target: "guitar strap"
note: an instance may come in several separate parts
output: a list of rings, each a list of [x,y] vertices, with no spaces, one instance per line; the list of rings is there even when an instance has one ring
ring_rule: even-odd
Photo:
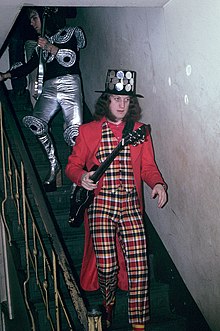
[[[126,123],[122,133],[122,136],[123,138],[127,136],[129,133],[133,131],[134,125],[135,124],[133,120],[128,120]]]

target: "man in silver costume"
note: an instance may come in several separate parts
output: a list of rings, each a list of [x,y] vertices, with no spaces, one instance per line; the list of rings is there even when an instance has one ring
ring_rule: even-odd
[[[31,7],[29,10],[29,16],[31,24],[38,34],[41,34],[43,24],[42,17],[45,17],[45,37],[39,37],[36,51],[28,62],[18,68],[10,70],[5,73],[0,73],[0,82],[9,78],[14,79],[25,76],[39,66],[40,50],[42,57],[44,70],[42,91],[37,100],[32,116],[24,116],[23,121],[24,125],[30,129],[42,145],[48,158],[50,165],[50,170],[44,181],[44,187],[47,192],[54,191],[57,187],[61,185],[61,166],[55,154],[55,148],[48,129],[48,124],[58,111],[62,110],[64,122],[64,139],[68,146],[74,146],[79,127],[82,123],[83,119],[83,106],[82,91],[79,64],[79,53],[80,49],[85,47],[86,42],[84,33],[80,27],[67,27],[65,17],[60,14],[61,9],[49,7],[51,12],[44,13],[46,8],[38,7]]]

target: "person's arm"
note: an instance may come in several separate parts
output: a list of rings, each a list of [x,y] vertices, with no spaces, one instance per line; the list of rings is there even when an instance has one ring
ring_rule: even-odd
[[[151,139],[150,134],[148,134],[145,141],[143,146],[142,163],[142,167],[141,176],[145,183],[152,188],[151,198],[156,198],[158,195],[158,207],[160,208],[164,206],[167,201],[167,185],[164,180],[156,164],[155,159],[152,143]]]
[[[152,188],[157,184],[159,183],[163,185],[165,183],[157,166],[155,160],[151,137],[150,134],[148,134],[143,144],[142,154],[141,175],[142,179],[146,184]]]
[[[86,47],[86,39],[84,31],[79,27],[77,25],[74,29],[74,33],[77,41],[77,46],[78,50]]]
[[[39,59],[38,55],[36,51],[34,51],[32,56],[28,62],[20,66],[15,69],[10,70],[11,78],[12,79],[21,77],[26,76],[30,73],[36,68],[38,67],[39,63]]]
[[[86,160],[88,157],[88,152],[89,154],[88,148],[82,133],[81,127],[79,127],[79,134],[76,139],[76,143],[73,148],[72,150],[72,154],[68,157],[68,162],[65,169],[65,173],[68,178],[73,182],[80,186],[82,182],[82,176],[87,172],[83,169],[85,168]]]
[[[87,172],[83,173],[83,175],[81,177],[81,186],[87,190],[95,190],[97,187],[97,183],[94,183],[90,178],[94,173],[94,171],[90,171],[92,172]]]
[[[38,42],[38,46],[44,50],[48,51],[50,53],[55,56],[57,53],[59,49],[59,48],[52,44],[48,42],[48,40],[44,38],[40,37],[39,36]]]
[[[0,73],[0,81],[4,81],[8,79],[13,79],[21,77],[26,76],[34,70],[38,65],[39,60],[38,56],[36,52],[34,52],[34,53],[30,60],[26,63],[20,66],[15,69],[10,70],[4,73]]]

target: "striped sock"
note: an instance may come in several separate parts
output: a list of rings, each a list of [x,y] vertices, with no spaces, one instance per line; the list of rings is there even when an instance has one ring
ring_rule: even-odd
[[[132,331],[144,331],[145,327],[144,324],[132,324]]]

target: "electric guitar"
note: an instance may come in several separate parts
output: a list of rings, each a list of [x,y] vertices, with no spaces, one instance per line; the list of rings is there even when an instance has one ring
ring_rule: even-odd
[[[39,50],[39,61],[38,72],[37,89],[37,99],[38,99],[42,92],[43,87],[44,69],[43,54],[43,50],[41,47]],[[45,27],[47,12],[47,10],[46,7],[43,13],[42,20],[41,33],[41,37],[44,37],[45,33]]]
[[[83,222],[85,209],[89,207],[89,206],[93,200],[94,196],[94,191],[85,189],[81,186],[76,186],[70,198],[70,202],[69,225],[72,227],[79,227]],[[117,146],[107,157],[95,171],[93,175],[89,178],[95,183],[98,181],[116,157],[124,147],[130,144],[135,145],[139,144],[144,142],[147,130],[145,125],[143,125],[136,130],[131,132],[124,138],[122,138],[121,142]]]
[[[36,90],[37,94],[36,99],[38,99],[42,92],[43,87],[44,73],[44,65],[43,54],[43,50],[41,47],[39,50],[39,58],[38,75],[37,86]],[[55,8],[45,7],[42,17],[41,36],[43,39],[45,35],[46,18],[51,15],[57,12],[57,8]]]

